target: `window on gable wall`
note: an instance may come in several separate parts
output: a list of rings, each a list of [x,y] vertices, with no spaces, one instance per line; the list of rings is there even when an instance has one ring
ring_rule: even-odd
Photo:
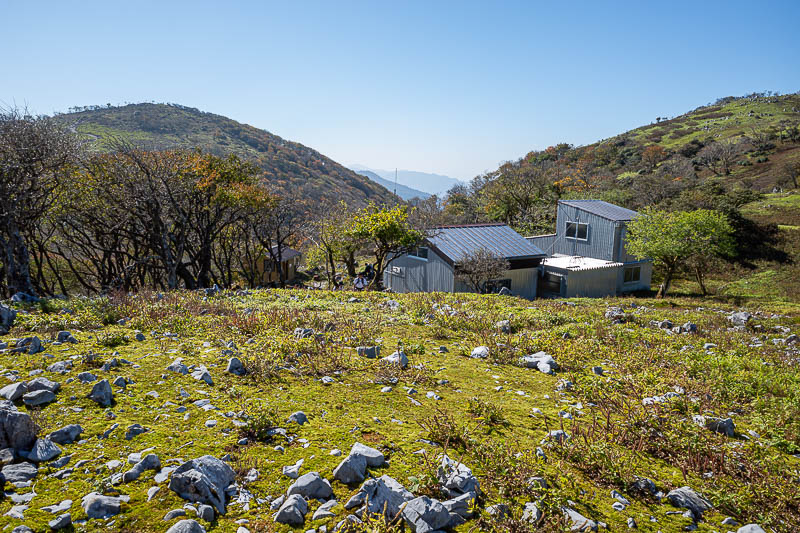
[[[421,259],[428,259],[428,247],[417,247],[408,253],[409,256]]]
[[[588,236],[588,223],[570,222],[566,222],[566,237],[569,238],[581,240],[587,240]]]

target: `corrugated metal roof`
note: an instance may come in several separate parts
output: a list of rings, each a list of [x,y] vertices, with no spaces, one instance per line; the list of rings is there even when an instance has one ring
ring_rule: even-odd
[[[638,212],[628,209],[600,200],[559,200],[559,203],[573,207],[613,221],[629,221],[639,216]]]
[[[429,242],[439,251],[453,262],[459,262],[468,254],[484,248],[505,259],[520,259],[544,257],[546,254],[508,226],[503,224],[475,224],[473,225],[449,226],[431,229],[432,236],[428,238]]]
[[[623,266],[624,263],[607,261],[598,259],[580,256],[572,256],[557,255],[544,259],[541,264],[547,266],[569,270],[580,271],[601,269],[608,268],[615,268]]]

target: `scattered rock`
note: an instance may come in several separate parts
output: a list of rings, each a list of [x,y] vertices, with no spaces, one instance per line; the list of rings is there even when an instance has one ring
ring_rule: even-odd
[[[48,461],[56,457],[62,453],[61,449],[57,445],[47,438],[38,438],[31,451],[28,455],[28,459],[34,462],[39,463]]]
[[[65,513],[54,519],[48,522],[48,526],[53,530],[65,529],[72,525],[72,519],[70,513]]]
[[[744,328],[750,321],[753,315],[745,311],[741,311],[732,313],[728,318],[731,323],[736,327]]]
[[[366,474],[367,462],[365,457],[361,455],[355,455],[351,453],[334,469],[333,474],[334,478],[340,482],[347,485],[364,481]]]
[[[274,521],[292,526],[299,526],[304,523],[308,508],[306,501],[299,494],[295,494],[288,497],[278,510],[274,517]]]
[[[666,496],[672,505],[676,507],[688,509],[691,513],[695,521],[699,521],[705,511],[712,508],[711,503],[688,486],[684,486],[669,492]]]
[[[17,411],[13,404],[8,407],[0,406],[0,449],[5,448],[10,448],[14,450],[29,450],[33,445],[36,439],[37,428],[34,422],[28,414]],[[46,393],[48,391],[39,391],[33,394]]]
[[[207,533],[203,526],[196,521],[192,519],[185,519],[176,523],[169,528],[166,533]]]
[[[380,346],[360,346],[356,348],[358,356],[365,357],[369,359],[374,359],[380,356]]]
[[[404,352],[400,351],[395,351],[390,355],[381,359],[390,364],[398,365],[399,367],[404,369],[408,366],[409,362],[408,358]]]
[[[105,518],[116,515],[120,513],[122,500],[120,497],[106,496],[96,492],[93,492],[83,497],[82,502],[82,507],[89,518]]]
[[[712,431],[723,434],[729,437],[735,437],[735,424],[731,418],[722,418],[698,415],[694,415],[693,418],[694,422],[698,425],[706,428]]]
[[[185,462],[172,473],[169,485],[169,489],[175,492],[184,499],[195,502],[206,503],[214,506],[219,514],[225,514],[226,508],[226,502],[225,489],[235,480],[235,473],[229,465],[219,459],[209,455],[201,457]]]
[[[239,358],[235,357],[231,357],[228,361],[226,369],[226,372],[239,376],[242,376],[246,374],[246,370],[242,362]]]
[[[108,407],[112,405],[113,399],[113,392],[110,383],[106,378],[94,385],[87,397],[102,407]]]
[[[131,482],[137,479],[147,470],[161,470],[161,463],[159,457],[155,454],[150,453],[144,457],[129,470],[123,474],[122,481],[125,483]]]
[[[327,499],[331,497],[333,493],[329,482],[320,476],[318,472],[310,472],[301,476],[291,485],[287,491],[287,496],[298,495],[308,499]]]
[[[377,479],[367,479],[359,490],[345,505],[345,509],[353,509],[365,505],[365,510],[371,514],[381,515],[385,512],[388,519],[394,519],[404,503],[414,499],[414,495],[404,488],[399,482],[387,475],[384,475]]]
[[[287,419],[287,423],[297,423],[298,425],[302,425],[308,422],[308,419],[306,415],[303,411],[298,411],[291,414]]]
[[[533,354],[521,357],[520,360],[520,365],[527,368],[536,368],[541,372],[547,374],[553,374],[560,368],[552,356],[543,351],[540,351]]]
[[[15,402],[21,398],[28,391],[27,386],[24,382],[15,382],[17,383],[12,383],[0,389],[0,396],[8,401]]]
[[[413,499],[408,502],[402,510],[401,515],[414,533],[429,533],[446,527],[450,521],[450,516],[447,510],[442,503],[426,496],[422,496]]]
[[[472,350],[471,355],[472,358],[477,358],[484,359],[489,357],[490,352],[488,347],[484,346],[478,346]]]
[[[32,407],[43,405],[55,401],[56,397],[53,392],[46,390],[37,390],[37,391],[25,393],[22,398],[25,405]]]

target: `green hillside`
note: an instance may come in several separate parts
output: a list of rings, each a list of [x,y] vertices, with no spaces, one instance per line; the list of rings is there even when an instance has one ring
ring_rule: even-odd
[[[115,107],[93,107],[59,115],[59,119],[71,124],[78,132],[88,135],[96,149],[103,150],[111,138],[119,138],[153,149],[188,148],[200,148],[218,155],[232,153],[255,163],[264,169],[266,182],[284,192],[295,192],[312,199],[344,200],[354,204],[363,204],[370,200],[381,202],[393,202],[397,198],[383,187],[352,171],[314,150],[299,143],[286,140],[269,132],[217,115],[178,105],[141,103]]]

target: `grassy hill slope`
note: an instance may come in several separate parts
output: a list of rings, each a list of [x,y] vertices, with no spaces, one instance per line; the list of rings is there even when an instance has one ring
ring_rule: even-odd
[[[378,202],[392,202],[397,198],[383,187],[361,176],[314,150],[299,143],[286,140],[269,132],[217,115],[178,105],[141,103],[109,108],[97,107],[82,111],[59,115],[60,119],[74,126],[77,131],[91,137],[95,149],[104,150],[109,139],[116,137],[154,149],[185,148],[199,148],[217,154],[234,153],[257,164],[264,169],[266,182],[280,190],[299,192],[311,199],[345,200],[350,203],[363,204],[370,200]]]
[[[34,418],[41,437],[67,424],[80,424],[84,431],[77,442],[60,445],[61,456],[41,463],[33,482],[10,486],[0,505],[0,527],[7,530],[23,523],[40,532],[54,516],[43,507],[65,502],[78,531],[163,532],[180,518],[164,521],[165,514],[188,503],[168,488],[172,468],[205,454],[224,458],[235,472],[238,493],[228,497],[227,512],[210,522],[199,520],[207,531],[289,531],[288,526],[274,523],[270,504],[295,482],[282,469],[303,460],[298,473],[317,472],[331,483],[336,505],[330,518],[311,519],[321,503],[311,498],[301,531],[326,525],[329,530],[355,510],[342,508],[360,488],[334,480],[333,471],[356,441],[380,450],[389,462],[367,470],[370,477],[390,476],[416,495],[446,500],[437,471],[443,453],[471,468],[481,484],[475,516],[455,531],[564,531],[573,524],[561,511],[566,506],[614,531],[625,531],[631,518],[642,532],[680,532],[695,525],[663,495],[685,485],[702,494],[711,506],[695,527],[700,532],[736,530],[739,526],[719,526],[725,518],[762,525],[767,531],[791,532],[800,521],[798,482],[800,442],[800,371],[797,366],[798,344],[790,344],[800,320],[766,304],[742,329],[730,329],[730,306],[714,310],[696,300],[620,300],[526,301],[510,297],[432,294],[333,293],[318,291],[258,291],[207,296],[197,292],[121,295],[109,299],[57,301],[38,307],[24,307],[5,343],[35,335],[44,341],[44,352],[29,355],[0,351],[1,385],[44,377],[61,383],[54,401],[39,408],[17,407]],[[130,498],[113,517],[89,519],[80,502],[91,491]],[[75,379],[83,371],[104,379],[126,378],[127,386],[114,385],[114,404],[103,408],[86,397],[95,384]],[[135,481],[119,482],[120,474],[130,469],[129,454],[146,452],[159,455],[162,471],[147,470]],[[356,355],[355,345],[382,345],[382,357],[402,346],[411,363],[406,369]],[[550,353],[560,366],[552,376],[519,364],[520,357],[540,350]],[[731,418],[735,428],[731,437],[704,427],[693,416]],[[178,358],[191,371],[207,367],[213,385],[167,368]],[[535,526],[522,517],[527,502],[536,502],[544,517]],[[241,357],[248,375],[225,373],[229,356]],[[677,335],[663,328],[693,322],[698,333]],[[70,330],[78,343],[54,344],[58,330]],[[620,324],[605,316],[608,306],[623,305]],[[508,504],[508,515],[489,515],[492,504]],[[299,410],[309,417],[303,426],[286,420]],[[488,346],[487,359],[469,357],[475,346]],[[317,335],[297,339],[295,328],[312,328]],[[147,431],[127,439],[124,434],[136,423]],[[568,435],[561,442],[547,436],[559,429]],[[656,493],[643,489],[641,478],[652,480]]]

